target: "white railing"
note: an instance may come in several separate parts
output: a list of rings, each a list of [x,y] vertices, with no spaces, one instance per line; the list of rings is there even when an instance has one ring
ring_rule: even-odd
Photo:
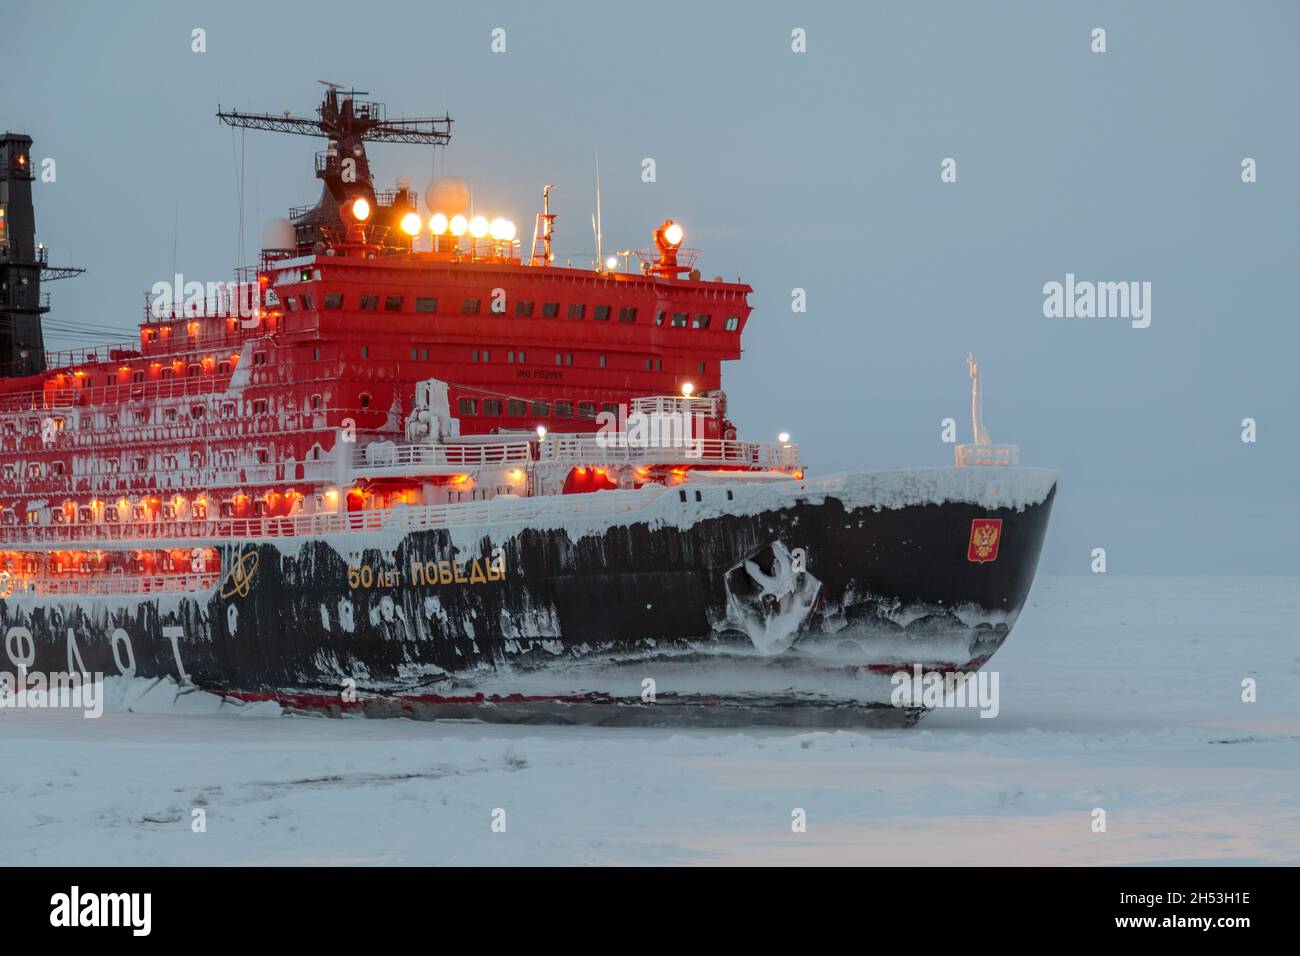
[[[474,502],[426,506],[405,506],[331,514],[278,517],[224,518],[215,520],[106,523],[75,525],[11,526],[0,529],[0,549],[15,545],[40,545],[118,543],[159,540],[208,542],[221,539],[271,539],[386,530],[411,531],[490,523],[528,522],[559,508],[578,516],[611,516],[643,510],[665,492],[664,486],[655,484],[636,490],[592,494],[509,499],[497,498]]]
[[[986,445],[968,444],[958,444],[955,449],[955,462],[958,467],[983,466],[1010,466],[1019,464],[1019,446],[1007,444],[990,444]]]
[[[799,445],[689,438],[663,447],[618,447],[613,439],[585,436],[549,436],[542,444],[541,459],[545,461],[598,463],[603,462],[662,463],[695,465],[708,464],[768,468],[797,468],[799,464]]]
[[[221,574],[133,575],[125,574],[120,576],[98,577],[69,577],[17,578],[15,585],[16,594],[31,593],[27,586],[35,584],[35,593],[50,595],[101,595],[193,592],[210,590],[221,580]]]
[[[550,435],[542,440],[535,459],[532,453],[539,443],[528,441],[497,443],[397,444],[379,441],[356,449],[352,463],[358,474],[367,475],[378,472],[409,473],[425,468],[456,469],[500,464],[525,463],[534,460],[545,463],[580,464],[620,463],[701,465],[705,464],[774,469],[794,469],[800,466],[798,445],[686,438],[657,447],[619,446],[615,440],[592,435]]]
[[[355,450],[352,465],[357,472],[363,474],[390,469],[409,471],[413,468],[429,467],[454,469],[501,464],[529,462],[531,442],[521,441],[486,444],[456,443],[450,444],[399,444],[388,442],[373,442]]]

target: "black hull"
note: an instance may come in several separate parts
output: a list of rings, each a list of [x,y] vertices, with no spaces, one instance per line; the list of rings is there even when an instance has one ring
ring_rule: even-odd
[[[918,714],[888,705],[889,675],[901,669],[972,671],[982,666],[1006,638],[1031,588],[1055,492],[1054,479],[1034,472],[1039,489],[1022,500],[1004,493],[980,502],[979,485],[965,476],[939,478],[976,489],[960,500],[874,502],[860,489],[837,495],[834,489],[772,501],[721,485],[705,489],[718,510],[672,524],[658,516],[573,527],[462,527],[262,543],[219,542],[228,572],[221,586],[203,594],[92,598],[18,596],[0,602],[7,668],[169,678],[245,699],[274,698],[292,707],[414,716],[471,716],[485,719],[643,723],[678,714],[684,722],[752,723],[759,711],[775,723],[803,723],[814,710],[834,723],[911,722]],[[997,548],[987,560],[972,559],[972,526],[999,521]],[[662,496],[681,508],[696,507],[674,488]]]

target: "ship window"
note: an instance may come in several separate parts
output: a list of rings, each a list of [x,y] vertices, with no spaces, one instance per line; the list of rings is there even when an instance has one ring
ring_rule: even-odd
[[[548,417],[550,413],[548,402],[535,400],[532,404],[532,415],[538,417]]]
[[[119,518],[118,509],[116,506],[107,506],[105,509],[104,520],[110,522],[117,522]],[[91,519],[83,516],[83,521],[87,521]],[[89,510],[83,508],[83,512]]]
[[[188,366],[187,373],[189,377],[198,377],[201,373],[201,366],[196,363]]]
[[[294,312],[298,310],[298,305],[296,297],[290,296],[286,296],[285,301],[287,311]]]
[[[429,349],[426,347],[421,349],[421,360],[428,361],[430,356]]]
[[[60,476],[64,474],[64,467],[65,463],[62,461],[54,461],[51,465],[51,473],[55,476]]]
[[[379,299],[378,295],[372,294],[362,294],[360,297],[360,309],[366,311],[372,311],[377,308]]]
[[[229,360],[224,360],[217,364],[217,370],[218,374],[225,375],[230,374],[232,370]]]
[[[706,369],[706,364],[703,360],[698,363],[698,371],[701,373],[705,373]]]
[[[609,319],[611,311],[611,307],[607,305],[595,305],[593,313],[593,320],[606,321]]]
[[[253,402],[253,413],[259,415],[263,415],[267,413],[268,409],[268,403],[266,399],[258,399]]]
[[[418,349],[413,346],[410,350],[410,360],[415,362],[418,358]]]
[[[655,323],[656,326],[662,326],[667,314],[663,309],[656,312]]]
[[[527,415],[527,404],[521,400],[512,399],[508,401],[507,410],[508,408],[508,415],[517,417]]]
[[[143,383],[144,379],[144,372],[141,370],[137,370],[132,373],[132,379],[133,383]]]
[[[603,354],[599,356],[599,367],[604,368],[607,366],[607,356]]]
[[[595,404],[592,402],[580,402],[578,406],[580,417],[587,418],[595,418]]]
[[[195,405],[191,407],[191,418],[196,421],[204,419],[206,415],[206,406],[202,405]]]
[[[343,296],[341,292],[329,292],[324,295],[323,304],[325,309],[341,309],[343,302]]]
[[[265,501],[259,498],[254,503],[254,515],[260,517],[266,515],[267,511],[267,505]]]
[[[313,394],[310,400],[310,404],[313,411],[321,409],[322,400],[321,395],[317,394]]]
[[[437,311],[437,305],[438,301],[436,297],[417,297],[415,301],[415,312],[432,313]]]
[[[117,413],[114,413],[107,415],[106,420],[108,429],[112,430],[119,427],[119,417]]]
[[[490,351],[484,350],[473,350],[471,354],[473,363],[490,363]]]
[[[711,319],[711,315],[700,314],[696,314],[693,319],[692,328],[699,329],[708,329]]]
[[[657,370],[661,371],[663,367],[662,363],[662,359],[656,358],[647,358],[645,361],[645,370]]]
[[[638,310],[634,307],[624,307],[620,309],[619,318],[619,322],[630,323],[635,323]]]
[[[481,301],[479,298],[465,298],[462,303],[461,310],[461,314],[476,314],[479,312]]]
[[[613,403],[603,403],[601,407],[602,412],[617,416],[619,409],[617,404]]]
[[[304,293],[302,297],[303,310],[312,311],[314,307],[311,295]]]
[[[235,514],[235,510],[234,501],[226,500],[221,503],[220,508],[220,512],[223,517],[233,517]]]
[[[557,401],[555,404],[555,416],[564,418],[572,417],[572,403],[567,401]]]
[[[543,317],[548,318],[553,318],[558,316],[559,310],[559,304],[555,302],[548,302],[543,304]]]
[[[687,323],[687,313],[681,312],[675,312],[672,316],[671,325],[675,328],[679,328],[686,327]]]
[[[458,401],[458,413],[461,415],[477,415],[477,400],[466,398],[460,398]]]
[[[317,347],[312,349],[312,358],[314,362],[320,359],[320,349]]]
[[[132,461],[132,471],[143,471],[147,468],[146,458],[137,456]]]
[[[207,507],[205,502],[201,501],[196,501],[192,506],[192,515],[195,520],[206,520],[207,512]]]
[[[725,320],[724,329],[727,331],[734,331],[738,329],[739,323],[739,317],[735,316],[728,316]]]
[[[173,504],[168,503],[162,506],[162,516],[164,520],[173,521],[176,517],[176,510]]]
[[[519,317],[532,317],[534,310],[534,301],[516,301],[515,315]]]
[[[173,376],[173,369],[169,366],[163,368],[161,372],[161,378],[164,382],[170,380]]]
[[[568,307],[568,318],[580,320],[585,318],[586,306],[582,304],[570,304]]]
[[[495,416],[500,416],[502,413],[502,405],[501,401],[493,399],[485,399],[483,405],[483,411],[484,415]]]
[[[201,465],[201,456],[199,452],[192,452],[190,458],[190,463],[192,468],[199,468]]]
[[[264,351],[256,351],[253,356],[253,362],[254,366],[262,366],[267,364],[268,353]]]
[[[255,460],[257,464],[267,464],[269,461],[269,453],[267,448],[255,448]]]
[[[369,359],[369,346],[362,346],[360,349],[360,357],[363,359]]]
[[[361,409],[369,409],[372,398],[369,393],[362,393],[359,397],[360,405]]]
[[[222,417],[234,417],[236,413],[236,407],[234,402],[226,402],[221,407],[221,411]]]
[[[387,296],[385,298],[384,311],[401,311],[404,299],[402,296]]]

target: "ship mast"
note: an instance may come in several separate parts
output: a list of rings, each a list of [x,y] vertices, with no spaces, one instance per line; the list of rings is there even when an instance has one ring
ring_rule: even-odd
[[[322,137],[327,139],[327,149],[316,154],[316,175],[325,185],[318,205],[296,218],[299,229],[335,225],[339,222],[338,207],[343,204],[363,197],[372,209],[378,207],[365,142],[380,142],[445,146],[450,142],[452,120],[448,114],[441,117],[388,119],[384,103],[358,99],[369,94],[365,91],[343,89],[339,85],[320,80],[327,88],[316,118],[293,116],[287,111],[279,115],[218,109],[217,118],[231,127]]]

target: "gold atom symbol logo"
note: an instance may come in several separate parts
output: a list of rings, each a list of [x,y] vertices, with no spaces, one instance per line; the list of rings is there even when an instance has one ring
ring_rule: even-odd
[[[252,577],[258,566],[258,553],[254,551],[249,551],[242,554],[225,579],[221,593],[221,598],[229,598],[235,596],[245,597],[250,593]]]

